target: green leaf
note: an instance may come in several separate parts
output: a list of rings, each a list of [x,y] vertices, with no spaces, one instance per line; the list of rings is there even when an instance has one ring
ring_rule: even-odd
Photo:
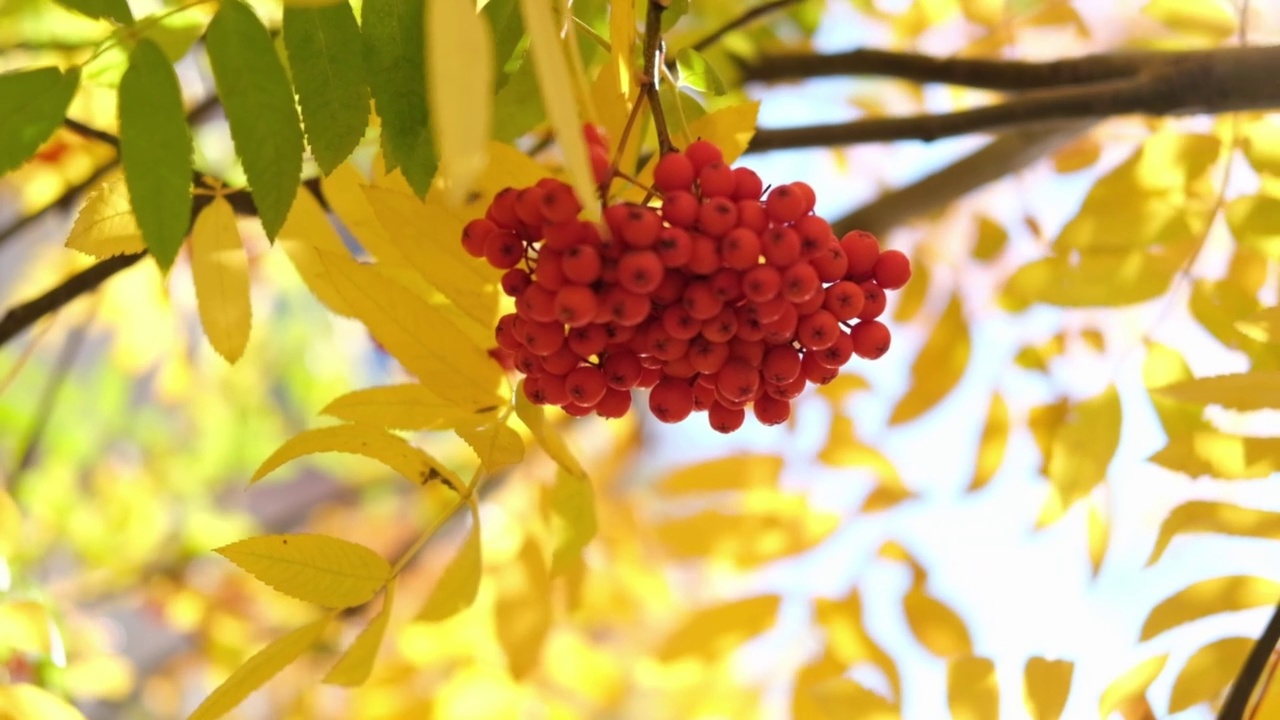
[[[515,68],[509,74],[505,70],[508,63],[516,56],[525,35],[522,17],[518,10],[518,0],[492,0],[484,6],[482,12],[489,20],[493,33],[495,67],[499,70],[496,82],[496,90],[504,87]]]
[[[56,68],[47,67],[0,74],[0,175],[6,174],[19,166],[36,152],[41,144],[49,138],[63,121],[68,106],[78,86],[80,77],[78,69],[73,69],[64,74]]]
[[[303,137],[289,79],[276,53],[269,33],[255,13],[239,0],[225,0],[209,25],[206,42],[217,89],[225,109],[236,150],[243,164],[262,223],[268,237],[274,239],[284,223],[298,189],[302,171]]]
[[[663,33],[667,33],[674,27],[677,22],[687,14],[690,8],[690,0],[671,0],[663,13],[661,20],[661,28]],[[643,14],[638,13],[639,17],[644,17]]]
[[[709,94],[713,96],[720,96],[727,92],[725,84],[716,70],[701,54],[691,47],[687,47],[678,52],[676,58],[679,82],[684,85]]]
[[[505,142],[510,142],[532,130],[546,118],[540,93],[531,63],[525,62],[509,76],[495,96],[495,107],[502,109],[494,115],[493,138]]]
[[[130,24],[134,23],[134,18],[126,0],[56,0],[59,4],[71,10],[96,19],[106,19],[122,24]]]
[[[191,193],[193,141],[186,120],[180,84],[172,65],[159,46],[150,41],[142,41],[134,51],[119,87],[120,149],[129,194],[145,244],[162,268],[167,271],[181,246],[191,223],[192,201]]]
[[[317,163],[326,176],[350,155],[363,136],[368,124],[370,101],[361,46],[360,30],[350,4],[344,2],[327,7],[285,8],[283,36],[302,113],[307,140]]]
[[[365,64],[377,114],[381,120],[382,148],[388,172],[398,167],[418,196],[425,196],[436,170],[438,162],[429,128],[425,81],[424,9],[422,0],[365,0],[362,11],[362,31]]]

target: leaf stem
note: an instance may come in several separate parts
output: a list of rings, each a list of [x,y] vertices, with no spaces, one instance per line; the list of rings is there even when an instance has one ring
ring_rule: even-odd
[[[445,523],[462,507],[475,502],[474,493],[481,479],[483,472],[483,464],[475,470],[471,479],[464,488],[459,488],[449,485],[458,495],[457,500],[446,510],[437,517],[399,558],[393,566],[388,578],[388,582],[397,577],[413,558]]]

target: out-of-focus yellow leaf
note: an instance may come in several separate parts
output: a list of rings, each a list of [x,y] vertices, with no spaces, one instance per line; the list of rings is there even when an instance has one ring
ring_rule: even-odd
[[[1263,115],[1245,127],[1241,144],[1244,152],[1250,163],[1257,172],[1280,176],[1280,122],[1271,115]]]
[[[1047,474],[1048,461],[1051,454],[1053,440],[1057,432],[1067,417],[1069,406],[1067,399],[1063,398],[1054,403],[1033,407],[1029,413],[1028,424],[1043,459],[1042,471]]]
[[[1084,497],[1105,479],[1108,467],[1118,446],[1121,420],[1121,408],[1118,394],[1114,386],[1110,386],[1099,395],[1071,405],[1066,418],[1054,434],[1047,461],[1046,473],[1051,485],[1051,490],[1037,522],[1037,527],[1044,527],[1056,521],[1076,502]]]
[[[929,268],[931,264],[918,255],[911,260],[912,274],[911,281],[897,293],[897,301],[892,314],[893,319],[898,322],[904,323],[913,319],[924,306],[931,278]]]
[[[972,254],[975,259],[986,261],[994,258],[1001,253],[1007,244],[1008,232],[1004,227],[986,215],[979,215],[977,219],[976,241]]]
[[[948,702],[953,720],[989,720],[998,717],[999,693],[994,664],[988,659],[979,657],[970,656],[952,659],[948,666],[947,680],[948,686]]]
[[[968,489],[970,493],[986,486],[994,476],[1002,463],[1008,442],[1009,434],[1009,418],[1007,405],[1000,394],[996,391],[992,397],[978,449],[975,473]]]
[[[1110,530],[1110,520],[1109,516],[1098,502],[1091,500],[1088,504],[1087,527],[1089,557],[1093,577],[1097,577],[1103,563],[1109,542]]]
[[[886,509],[913,497],[914,493],[903,485],[899,474],[888,458],[874,448],[857,439],[852,420],[845,415],[839,414],[832,419],[827,443],[817,458],[823,463],[833,467],[849,467],[866,468],[877,482],[877,486],[864,502],[860,512],[874,512]]]
[[[1169,706],[1169,714],[1177,713],[1202,703],[1211,701],[1220,696],[1235,678],[1254,643],[1254,639],[1245,637],[1227,637],[1213,642],[1201,648],[1190,657],[1174,681]]]
[[[1202,429],[1170,432],[1168,444],[1149,459],[1153,462],[1168,469],[1183,473],[1193,478],[1210,476],[1216,479],[1232,480],[1265,478],[1280,470],[1280,438],[1265,438],[1247,437],[1219,432],[1204,421]]]
[[[1236,31],[1236,9],[1224,0],[1150,0],[1141,12],[1146,15],[1155,19],[1171,29],[1182,34],[1198,36],[1214,42],[1219,42],[1232,36]]]
[[[425,604],[417,616],[419,620],[434,621],[446,619],[468,608],[474,603],[480,583],[482,570],[482,553],[480,516],[477,503],[472,497],[468,503],[471,516],[471,526],[459,550],[442,572]]]
[[[523,460],[525,448],[523,439],[504,419],[500,418],[478,427],[474,426],[461,425],[455,428],[455,432],[472,448],[487,472],[491,474],[502,468],[519,463]]]
[[[1280,408],[1280,371],[1268,370],[1257,370],[1250,372],[1199,378],[1160,388],[1152,391],[1169,398],[1199,405],[1216,404],[1230,409],[1246,411],[1273,408]]]
[[[1160,297],[1166,292],[1174,276],[1194,251],[1199,242],[1193,239],[1171,244],[1163,244],[1132,251],[1081,251],[1055,255],[1023,265],[1006,283],[1001,300],[1002,307],[1012,310],[1019,310],[1031,304],[1038,303],[1067,307],[1109,307],[1129,305]]]
[[[908,390],[895,407],[889,420],[890,425],[900,424],[917,418],[939,403],[956,387],[967,368],[971,349],[970,334],[958,294],[953,296],[937,325],[912,365],[911,382]]]
[[[1159,388],[1192,378],[1191,371],[1181,353],[1171,347],[1157,343],[1150,343],[1144,363],[1143,374],[1144,385],[1149,389]],[[1149,394],[1155,410],[1165,431],[1171,436],[1184,434],[1201,426],[1202,409],[1164,396],[1152,390]]]
[[[826,539],[838,527],[838,518],[831,514],[814,512],[803,497],[778,493],[770,497],[777,498],[760,507],[733,513],[709,510],[656,524],[652,530],[665,550],[674,558],[711,558],[727,561],[740,568],[751,567],[806,551]]]
[[[534,438],[560,467],[574,477],[585,479],[587,474],[579,462],[569,449],[559,431],[547,425],[544,407],[531,403],[523,391],[523,380],[515,395],[515,411],[517,416],[531,432]]]
[[[908,624],[918,641],[933,654],[944,659],[955,658],[971,654],[973,650],[968,631],[962,619],[949,607],[931,595],[921,585],[916,584],[905,594],[903,606]]]
[[[1266,282],[1268,275],[1268,264],[1266,255],[1257,249],[1242,245],[1237,245],[1233,251],[1226,275],[1222,281],[1240,289],[1242,293],[1251,297],[1256,300],[1259,292]]]
[[[1071,684],[1074,667],[1072,661],[1060,660],[1050,660],[1039,657],[1032,657],[1026,662],[1024,674],[1024,700],[1029,714],[1032,720],[1057,720],[1060,716],[1067,700]]]
[[[554,577],[560,575],[576,560],[580,560],[582,551],[594,537],[598,529],[594,493],[590,480],[583,476],[573,475],[562,467],[557,473],[555,481],[543,496],[553,541],[550,573]]]
[[[500,408],[495,405],[467,407],[444,401],[421,384],[401,384],[361,389],[347,393],[331,401],[320,413],[349,422],[401,430],[431,430],[457,427],[486,421],[495,416]]]
[[[855,587],[845,598],[836,601],[818,597],[814,601],[813,615],[818,625],[825,631],[828,650],[842,666],[850,666],[857,662],[864,661],[874,664],[887,678],[894,698],[901,698],[901,679],[894,660],[870,637],[863,623],[860,595]]]
[[[193,225],[190,238],[191,264],[200,317],[205,333],[214,349],[230,363],[236,362],[242,354],[249,338],[252,315],[248,271],[248,259],[237,228],[234,210],[225,198],[217,197],[201,211]]]
[[[765,488],[777,488],[784,462],[781,457],[767,455],[743,454],[734,455],[680,468],[659,480],[653,487],[659,492],[669,495],[709,492],[742,491]]]
[[[1237,326],[1238,321],[1255,313],[1261,308],[1256,292],[1248,291],[1231,281],[1200,281],[1193,283],[1189,305],[1192,315],[1203,327],[1228,348],[1240,350],[1254,360],[1254,370],[1273,369],[1280,365],[1280,351],[1259,342],[1243,332]]]
[[[372,618],[323,679],[324,683],[351,687],[363,685],[371,673],[388,624],[395,597],[396,579],[392,578],[386,585],[382,606],[376,616]]]
[[[1162,633],[1178,626],[1210,615],[1274,604],[1280,596],[1280,583],[1265,578],[1252,576],[1228,576],[1209,579],[1195,583],[1160,602],[1151,612],[1143,624],[1140,640],[1144,642]]]
[[[659,660],[667,661],[695,657],[711,660],[735,650],[746,641],[770,628],[775,622],[781,599],[778,595],[761,595],[703,608],[692,613],[663,640],[656,653]]]
[[[133,662],[120,655],[100,654],[71,659],[61,674],[66,687],[75,688],[76,697],[105,701],[122,702],[128,699],[137,686],[136,670]],[[4,717],[2,703],[0,703],[0,717]]]
[[[275,640],[250,658],[236,670],[197,707],[187,720],[215,720],[225,715],[245,700],[248,696],[297,659],[317,642],[332,617],[327,615]]]
[[[1227,203],[1225,213],[1227,223],[1240,247],[1246,247],[1272,259],[1280,254],[1280,198],[1263,192],[1253,195],[1245,195],[1234,198]]]
[[[386,560],[368,547],[338,538],[319,534],[288,534],[251,537],[214,550],[259,580],[280,592],[303,601],[331,608],[354,607],[370,600],[390,578],[390,567]]]
[[[122,254],[144,252],[146,248],[133,211],[123,174],[113,171],[88,195],[66,240],[66,247],[102,259]]]
[[[600,209],[592,167],[590,162],[577,101],[572,84],[570,70],[553,16],[551,3],[540,0],[520,0],[520,6],[530,38],[530,54],[548,118],[564,156],[567,174],[588,219],[599,219]],[[569,36],[576,41],[576,33]]]
[[[32,600],[16,600],[0,603],[0,650],[6,657],[14,651],[35,655],[49,655],[51,648],[51,639],[50,634],[52,618],[48,608],[42,603]]]
[[[900,714],[897,706],[874,692],[847,678],[839,677],[816,684],[808,688],[817,704],[827,716],[833,720],[899,720]]]
[[[632,52],[637,38],[635,4],[632,0],[611,0],[609,14],[610,44],[612,72],[622,80],[619,88],[624,95],[629,95],[631,90]],[[611,135],[615,141],[621,138],[616,134]],[[614,128],[609,128],[612,134]]]
[[[1280,344],[1280,305],[1263,309],[1237,322],[1236,326],[1241,332],[1258,341],[1273,344]]]
[[[0,560],[12,557],[21,540],[22,532],[22,516],[15,500],[4,488],[0,488]]]
[[[836,379],[826,385],[818,386],[817,391],[819,396],[831,403],[833,411],[837,414],[842,413],[842,405],[849,397],[858,392],[870,389],[870,384],[861,376],[845,372],[837,376]]]
[[[85,720],[84,715],[71,704],[39,686],[23,683],[0,685],[0,719],[7,720]]]
[[[351,316],[352,312],[336,289],[328,281],[327,275],[314,253],[307,251],[311,247],[339,255],[348,255],[347,248],[313,194],[307,191],[299,191],[296,195],[292,206],[275,244],[284,251],[308,289],[330,310],[342,316]]]
[[[530,536],[517,556],[500,573],[498,579],[499,588],[495,611],[495,616],[498,639],[507,656],[509,669],[515,679],[524,678],[538,665],[543,644],[552,621],[547,569],[542,550],[536,541]]]
[[[1061,355],[1065,348],[1065,342],[1062,334],[1057,334],[1044,342],[1037,345],[1028,345],[1023,347],[1014,358],[1014,363],[1023,368],[1048,373],[1050,368],[1050,362]]]
[[[1205,501],[1189,501],[1172,510],[1162,523],[1157,541],[1147,562],[1148,567],[1160,559],[1170,543],[1177,535],[1191,533],[1214,533],[1272,539],[1280,538],[1280,512],[1274,512],[1242,507],[1234,504]]]
[[[598,123],[604,128],[606,136],[612,142],[620,142],[635,99],[638,95],[638,88],[631,82],[630,71],[625,65],[619,65],[611,61],[600,68],[591,89],[592,101],[596,110]],[[619,160],[619,168],[629,172],[635,168],[643,134],[643,117],[637,119],[627,140],[627,146]],[[622,20],[621,13],[611,14],[611,24]],[[612,4],[618,7],[626,4],[624,0],[618,0]],[[631,14],[634,21],[633,10],[622,12]],[[617,193],[617,186],[612,190]],[[614,46],[614,54],[618,49]],[[631,32],[634,38],[634,28]]]
[[[1053,160],[1055,171],[1061,174],[1073,173],[1093,166],[1099,158],[1101,153],[1101,145],[1095,138],[1086,135],[1067,145],[1053,155]]]
[[[460,204],[488,163],[487,152],[492,121],[495,71],[494,63],[493,34],[486,16],[478,12],[474,0],[431,0],[424,15],[426,44],[427,94],[433,130],[440,158],[438,182],[442,181],[452,204]]]
[[[462,483],[456,474],[429,454],[400,437],[375,426],[356,424],[345,424],[332,427],[307,430],[289,439],[259,466],[249,482],[254,483],[285,463],[304,455],[326,452],[336,452],[360,455],[378,461],[413,482],[424,484],[436,479],[458,489]]]
[[[1280,657],[1273,652],[1263,672],[1258,694],[1254,699],[1254,705],[1246,710],[1245,717],[1260,720],[1280,717],[1280,687],[1275,681]]]
[[[1125,672],[1110,683],[1101,696],[1099,718],[1109,718],[1113,712],[1120,711],[1127,720],[1137,720],[1139,716],[1132,709],[1146,707],[1145,694],[1149,686],[1163,669],[1168,659],[1167,653],[1146,659]]]
[[[342,164],[329,176],[321,178],[321,189],[328,205],[347,229],[353,234],[365,251],[371,254],[381,263],[393,265],[405,265],[409,263],[389,240],[363,190],[368,184],[357,168],[349,161]]]

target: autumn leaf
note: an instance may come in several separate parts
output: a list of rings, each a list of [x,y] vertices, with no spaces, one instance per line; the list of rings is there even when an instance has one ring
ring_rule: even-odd
[[[845,678],[833,678],[806,688],[820,708],[831,718],[839,718],[843,720],[898,720],[900,716],[897,706],[872,691],[852,680]]]
[[[90,192],[78,215],[65,243],[66,247],[101,259],[123,254],[131,254],[145,251],[146,247],[136,220],[123,174],[117,172],[110,174]]]
[[[1205,501],[1189,501],[1173,509],[1165,518],[1161,526],[1155,546],[1147,562],[1148,567],[1160,559],[1169,545],[1176,536],[1189,533],[1214,533],[1271,539],[1280,538],[1280,513],[1243,507],[1234,504]]]
[[[1226,576],[1200,581],[1189,586],[1160,602],[1150,613],[1143,624],[1140,639],[1144,642],[1166,631],[1186,623],[1214,614],[1236,611],[1274,604],[1280,596],[1280,583],[1265,578],[1252,576]]]
[[[506,654],[511,675],[517,679],[525,677],[536,668],[540,661],[543,646],[552,621],[547,568],[541,547],[534,538],[527,538],[519,553],[498,576],[498,596],[494,609],[498,640]]]
[[[1212,701],[1223,693],[1234,679],[1254,644],[1254,639],[1246,637],[1228,637],[1213,642],[1199,649],[1192,655],[1174,680],[1169,706],[1169,713],[1177,713],[1202,703]]]
[[[440,162],[439,175],[453,204],[460,204],[488,163],[487,152],[492,121],[495,71],[492,30],[486,16],[478,12],[473,0],[433,0],[427,7],[425,15],[427,96]]]
[[[666,552],[676,558],[702,558],[722,560],[740,568],[751,567],[801,553],[815,547],[838,528],[838,518],[834,514],[815,512],[804,498],[780,492],[760,497],[760,506],[733,512],[711,509],[655,524],[653,534]]]
[[[585,480],[587,474],[579,462],[569,449],[564,439],[556,429],[548,425],[546,421],[544,408],[529,401],[523,389],[523,380],[515,395],[515,412],[517,416],[531,432],[534,438],[553,460],[566,472],[573,477]]]
[[[25,683],[14,682],[0,686],[0,718],[7,720],[84,720],[85,716],[70,703],[39,686]]]
[[[248,696],[297,659],[317,642],[330,621],[331,617],[327,615],[275,640],[250,658],[238,668],[199,705],[187,720],[215,720],[225,715],[245,700]]]
[[[838,600],[819,598],[814,599],[813,617],[825,634],[828,651],[846,667],[860,661],[867,661],[876,666],[888,678],[893,698],[901,698],[901,677],[893,658],[870,636],[864,624],[861,597],[855,587],[846,597]]]
[[[913,363],[909,389],[892,411],[889,423],[895,425],[914,420],[943,400],[959,383],[968,365],[971,349],[970,334],[958,294],[953,296],[938,323]]]
[[[1280,370],[1255,370],[1250,372],[1199,378],[1159,388],[1153,391],[1169,398],[1199,405],[1211,404],[1224,406],[1228,409],[1246,411],[1273,408],[1280,408]]]
[[[1072,662],[1064,660],[1050,660],[1039,657],[1031,657],[1026,663],[1024,673],[1024,700],[1030,717],[1034,720],[1057,720],[1060,716],[1068,698],[1074,667]]]
[[[1113,712],[1120,711],[1127,720],[1136,720],[1135,716],[1126,710],[1136,704],[1142,706],[1146,706],[1145,694],[1150,685],[1163,669],[1168,659],[1168,654],[1162,654],[1142,661],[1113,680],[1104,691],[1101,697],[1099,708],[1099,717],[1104,718],[1110,717]]]
[[[379,611],[364,628],[323,679],[323,683],[352,687],[364,684],[371,673],[388,624],[395,597],[396,579],[392,578],[386,585],[382,606]]]
[[[476,454],[485,470],[491,474],[503,468],[519,463],[523,460],[525,451],[524,439],[502,417],[491,422],[477,427],[464,425],[454,428],[456,432]]]
[[[581,552],[595,536],[598,530],[594,491],[590,481],[585,476],[573,475],[566,468],[561,468],[552,484],[544,495],[545,514],[549,516],[549,525],[553,540],[550,572],[553,577],[560,575],[574,562],[581,559]]]
[[[996,392],[992,396],[986,419],[979,443],[975,472],[968,488],[968,492],[973,492],[986,486],[995,475],[1003,461],[1009,437],[1009,418],[1007,405],[1000,393]]]
[[[687,617],[662,641],[656,653],[659,660],[670,661],[690,657],[714,659],[736,649],[747,640],[765,631],[774,624],[781,600],[778,595],[763,595],[728,602],[700,609]]]
[[[953,720],[989,720],[998,716],[999,697],[997,680],[994,665],[990,659],[969,656],[950,660],[947,671],[948,702]]]
[[[400,437],[375,426],[354,424],[345,425],[307,430],[289,439],[259,466],[249,482],[255,483],[285,463],[305,455],[324,452],[336,452],[360,455],[378,461],[414,483],[425,484],[435,479],[457,489],[463,485],[457,475],[429,454]]]
[[[1085,497],[1092,489],[1105,480],[1106,473],[1119,442],[1121,411],[1118,393],[1114,386],[1110,386],[1100,394],[1071,405],[1064,420],[1054,433],[1046,464],[1046,472],[1051,484],[1051,493],[1042,510],[1037,526],[1044,527],[1056,521],[1076,502]]]
[[[457,427],[486,421],[495,417],[500,408],[495,405],[463,406],[441,399],[421,384],[401,384],[368,388],[353,391],[336,398],[322,409],[320,413],[352,423],[376,426],[398,430],[431,430]]]
[[[960,657],[971,654],[973,649],[968,631],[962,619],[949,607],[928,593],[918,582],[908,591],[903,600],[903,607],[909,627],[919,642],[934,655],[944,659]]]
[[[781,457],[755,454],[736,454],[730,456],[680,468],[666,475],[654,484],[652,488],[661,493],[674,496],[692,493],[740,491],[762,488],[777,488],[784,462]]]
[[[338,315],[350,317],[354,313],[329,278],[323,264],[313,249],[341,256],[349,254],[346,246],[314,195],[308,191],[299,191],[276,240],[276,245],[283,249],[306,286],[328,309]],[[326,197],[327,202],[333,202],[333,197]]]
[[[248,342],[252,319],[249,279],[248,259],[237,228],[234,210],[224,198],[218,197],[203,209],[192,227],[190,243],[192,272],[202,326],[211,345],[227,361],[234,364],[241,356]]]
[[[1092,575],[1096,578],[1101,569],[1109,542],[1111,524],[1109,515],[1099,503],[1091,500],[1088,504],[1087,527],[1088,549]]]
[[[473,497],[468,502],[471,519],[471,525],[461,547],[446,566],[417,617],[421,621],[437,621],[449,618],[471,606],[475,600],[481,579],[482,563],[481,530],[479,509]]]
[[[337,538],[319,534],[292,534],[250,537],[215,550],[264,583],[289,596],[325,607],[338,608],[352,607],[368,601],[390,578],[390,567],[385,559],[367,547]]]

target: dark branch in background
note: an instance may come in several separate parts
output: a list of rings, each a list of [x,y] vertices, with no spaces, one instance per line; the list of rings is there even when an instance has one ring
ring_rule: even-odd
[[[748,152],[812,146],[843,145],[865,142],[912,139],[930,140],[957,135],[1072,120],[1095,120],[1122,114],[1170,115],[1271,109],[1280,106],[1280,82],[1275,81],[1276,68],[1280,66],[1280,46],[1252,48],[1233,48],[1183,53],[1154,53],[1135,64],[1139,71],[1135,75],[1088,82],[1015,95],[1009,102],[946,114],[864,120],[841,124],[757,131]]]
[[[744,13],[691,45],[692,49],[698,52],[702,52],[716,43],[724,36],[770,14],[781,10],[797,3],[801,0],[773,0],[748,10]],[[675,66],[674,59],[667,62],[670,68]]]
[[[111,134],[84,124],[69,117],[66,117],[63,123],[64,127],[84,137],[107,144],[119,150],[119,139],[115,136]]]
[[[1277,606],[1262,634],[1251,650],[1238,676],[1233,683],[1228,695],[1217,716],[1218,720],[1243,720],[1251,697],[1267,666],[1270,657],[1280,641],[1280,606]]]
[[[659,54],[662,50],[661,29],[661,19],[668,0],[649,0],[647,7],[644,42],[644,57],[643,76],[641,80],[643,90],[647,95],[653,118],[659,146],[659,153],[664,154],[674,149],[659,96],[657,64]]]

